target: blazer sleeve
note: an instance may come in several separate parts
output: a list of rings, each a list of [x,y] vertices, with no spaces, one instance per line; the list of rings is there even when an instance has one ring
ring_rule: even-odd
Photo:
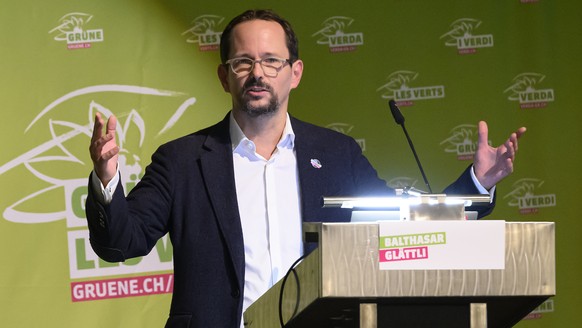
[[[390,188],[384,180],[379,177],[377,172],[368,160],[363,154],[360,146],[352,139],[349,140],[350,147],[349,147],[351,154],[352,171],[354,182],[358,189],[355,194],[359,196],[394,196],[395,192],[394,189]]]
[[[446,188],[443,192],[446,194],[455,195],[453,194],[462,195],[480,194],[473,181],[471,175],[470,171],[472,165],[470,165],[461,175],[459,178]],[[491,213],[495,206],[495,199],[497,198],[493,194],[493,200],[491,203],[484,205],[474,205],[465,209],[468,211],[474,211],[478,212],[478,218],[481,218]]]
[[[109,262],[122,262],[129,258],[147,255],[154,246],[158,239],[167,233],[167,225],[170,215],[172,184],[171,156],[159,148],[152,157],[152,162],[146,169],[145,175],[132,191],[125,197],[123,186],[120,180],[110,204],[106,205],[99,202],[91,185],[86,203],[86,213],[90,235],[91,246],[98,256]]]

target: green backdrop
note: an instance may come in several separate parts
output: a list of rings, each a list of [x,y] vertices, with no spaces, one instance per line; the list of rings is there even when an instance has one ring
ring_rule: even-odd
[[[219,34],[231,17],[250,7],[273,8],[292,22],[300,40],[300,56],[306,65],[303,80],[291,98],[290,112],[299,118],[346,133],[356,139],[381,176],[393,186],[412,185],[425,188],[402,132],[388,113],[388,99],[397,99],[433,189],[443,189],[471,162],[479,119],[489,122],[491,144],[502,143],[511,131],[525,124],[529,130],[521,142],[514,174],[497,186],[497,209],[488,219],[556,222],[557,274],[557,295],[520,323],[520,327],[577,327],[582,269],[577,251],[582,249],[577,189],[581,183],[580,123],[582,38],[581,3],[573,1],[525,0],[466,1],[394,0],[356,1],[192,1],[172,0],[80,1],[0,0],[0,102],[2,106],[0,169],[0,247],[3,263],[0,272],[0,326],[10,327],[162,327],[167,316],[172,286],[172,247],[164,238],[148,257],[113,266],[98,260],[88,246],[84,207],[87,177],[91,169],[87,148],[95,110],[120,117],[118,136],[123,149],[121,167],[128,189],[139,180],[152,152],[162,143],[214,123],[229,111],[230,96],[222,91],[215,72],[220,59],[216,48]]]

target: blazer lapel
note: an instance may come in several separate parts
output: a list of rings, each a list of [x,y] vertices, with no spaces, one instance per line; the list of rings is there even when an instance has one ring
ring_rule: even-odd
[[[234,173],[231,143],[229,133],[229,124],[228,115],[225,119],[213,127],[212,127],[206,140],[204,146],[207,151],[201,158],[201,165],[205,182],[213,209],[216,214],[218,225],[224,237],[224,241],[229,251],[241,290],[243,289],[244,269],[244,244],[236,194]]]
[[[324,161],[326,157],[324,148],[317,145],[310,141],[308,128],[301,122],[291,117],[292,126],[295,134],[295,145],[301,196],[303,221],[308,222],[313,220],[316,214],[311,210],[321,206],[318,203],[323,195],[320,194],[321,190],[321,170],[326,170]],[[318,169],[318,164],[324,165]]]

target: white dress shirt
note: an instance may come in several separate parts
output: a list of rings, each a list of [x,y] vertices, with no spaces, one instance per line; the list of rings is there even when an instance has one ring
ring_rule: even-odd
[[[256,152],[255,144],[245,136],[231,114],[230,128],[237,198],[243,233],[245,256],[245,278],[243,311],[285,275],[290,267],[303,253],[303,247],[301,233],[301,216],[296,154],[294,148],[294,134],[288,117],[282,136],[272,156],[267,160]]]

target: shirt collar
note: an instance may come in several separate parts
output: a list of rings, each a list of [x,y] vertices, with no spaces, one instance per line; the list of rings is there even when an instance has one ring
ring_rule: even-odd
[[[254,149],[254,143],[245,136],[242,130],[234,118],[232,111],[230,112],[229,119],[230,123],[229,127],[231,140],[232,149],[234,152],[237,147],[244,145],[252,144]],[[286,121],[282,136],[277,146],[279,148],[286,148],[293,149],[294,145],[295,135],[290,121],[290,117],[288,113],[286,115]]]

